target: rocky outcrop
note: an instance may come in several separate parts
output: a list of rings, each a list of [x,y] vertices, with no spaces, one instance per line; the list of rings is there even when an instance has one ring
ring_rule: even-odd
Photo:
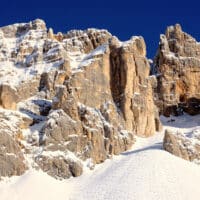
[[[182,31],[181,27],[178,23],[174,26],[171,26],[167,28],[165,35],[161,35],[160,38],[159,48],[156,56],[154,62],[158,75],[157,102],[158,107],[160,108],[160,112],[167,116],[173,113],[173,114],[177,115],[183,110],[191,114],[198,114],[200,111],[200,86],[199,88],[200,80],[200,45],[193,37],[186,33]]]
[[[36,159],[36,162],[42,170],[51,176],[60,179],[70,178],[72,176],[76,177],[81,175],[83,170],[82,169],[82,165],[80,162],[71,160],[66,158],[62,156],[55,156],[51,157],[47,156],[41,156]]]
[[[27,158],[27,163],[18,174],[23,173],[28,166],[39,168],[56,178],[68,178],[72,176],[78,176],[82,173],[83,163],[89,162],[90,168],[106,159],[129,149],[135,141],[134,135],[149,136],[161,128],[157,109],[154,104],[153,95],[153,88],[157,84],[154,76],[149,77],[150,67],[146,55],[146,47],[143,37],[132,37],[128,42],[122,42],[105,30],[89,29],[82,31],[75,30],[64,33],[54,33],[52,29],[47,30],[45,23],[41,19],[25,24],[16,24],[0,28],[0,68],[0,104],[3,109],[11,109],[13,113],[22,113],[18,116],[23,122],[19,129],[22,137],[17,140],[17,144],[22,145],[23,149],[18,151],[22,154],[19,161],[24,164],[22,157]]]
[[[27,168],[24,157],[23,152],[23,146],[20,142],[22,135],[20,131],[20,127],[25,126],[26,123],[20,117],[20,116],[15,114],[11,112],[4,112],[2,109],[0,112],[0,159],[0,177],[8,176],[9,177],[23,174]],[[9,122],[12,121],[12,124]]]
[[[1,177],[8,176],[14,176],[23,174],[27,168],[24,162],[24,157],[19,145],[15,139],[11,136],[3,131],[1,131],[0,136],[0,146],[1,144],[0,153],[0,175]]]
[[[113,37],[112,36],[107,30],[89,29],[83,31],[81,30],[72,30],[68,32],[65,34],[63,34],[62,39],[65,44],[65,48],[69,51],[80,51],[83,53],[87,54],[98,47],[108,42],[109,38]],[[54,37],[59,37],[60,34],[58,34]]]
[[[114,154],[118,154],[129,149],[134,142],[134,134],[145,136],[151,136],[157,129],[161,128],[158,114],[153,102],[152,77],[149,77],[149,63],[145,57],[146,53],[145,44],[143,38],[139,37],[132,38],[131,40],[122,45],[117,38],[113,37],[104,44],[91,51],[79,64],[76,68],[72,67],[71,75],[66,77],[62,85],[56,86],[56,93],[52,103],[52,110],[48,116],[42,131],[42,141],[41,145],[44,145],[44,154],[67,150],[73,153],[77,157],[82,160],[92,159],[92,164],[100,163]]]
[[[188,160],[194,162],[198,164],[200,163],[200,142],[199,129],[197,129],[190,133],[187,133],[187,134],[176,132],[178,133],[169,132],[171,131],[167,130],[166,129],[163,143],[163,148],[167,151],[173,154],[186,160]]]
[[[158,115],[156,113],[156,109],[154,105],[152,87],[150,77],[149,78],[150,68],[149,63],[145,56],[146,56],[146,47],[144,41],[142,37],[133,37],[130,41],[121,46],[117,45],[116,41],[111,41],[111,56],[110,54],[111,62],[111,89],[114,102],[122,113],[127,129],[135,131],[139,135],[146,135],[144,136],[152,135],[156,129],[155,125],[155,121]]]

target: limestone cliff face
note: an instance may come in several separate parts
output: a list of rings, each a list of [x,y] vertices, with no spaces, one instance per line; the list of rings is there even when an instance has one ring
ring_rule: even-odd
[[[146,48],[145,43],[142,37],[133,37],[131,40],[125,43],[121,46],[116,44],[117,43],[111,40],[111,52],[110,56],[111,72],[111,92],[115,103],[118,107],[122,114],[125,121],[126,128],[135,132],[139,135],[150,136],[156,131],[155,122],[157,118],[156,109],[154,105],[153,98],[151,80],[149,76],[150,71],[150,67],[148,61],[145,56],[146,56]]]
[[[165,35],[161,35],[160,38],[159,48],[157,54],[155,58],[154,63],[157,68],[158,76],[158,81],[157,96],[158,94],[157,104],[159,107],[161,112],[168,116],[172,113],[177,114],[181,110],[179,109],[177,110],[178,107],[191,114],[196,114],[200,112],[200,86],[199,88],[200,80],[200,44],[192,37],[188,33],[183,32],[180,25],[176,24],[175,26],[171,26],[167,28]]]
[[[135,140],[133,135],[150,136],[160,128],[158,113],[153,101],[153,94],[152,83],[155,78],[149,76],[150,70],[149,62],[146,58],[146,50],[145,43],[142,37],[134,37],[126,42],[121,42],[105,30],[90,29],[83,31],[72,30],[67,33],[60,33],[54,34],[52,29],[47,30],[45,23],[41,19],[29,23],[12,25],[0,28],[0,80],[0,103],[2,112],[13,110],[10,115],[23,120],[19,128],[20,136],[16,138],[19,132],[13,132],[6,138],[5,143],[13,139],[16,151],[4,150],[2,154],[10,153],[19,154],[21,159],[16,162],[12,159],[7,159],[6,164],[0,164],[1,176],[20,174],[24,172],[28,166],[40,169],[57,178],[67,178],[71,176],[79,176],[82,172],[83,165],[93,168],[96,163],[100,163],[113,155],[129,149]],[[19,162],[21,171],[12,169],[1,173],[2,166],[13,164]],[[1,128],[2,138],[4,133]]]

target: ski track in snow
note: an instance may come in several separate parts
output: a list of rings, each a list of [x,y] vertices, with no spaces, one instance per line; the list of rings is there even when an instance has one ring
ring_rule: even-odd
[[[97,165],[93,171],[87,170],[85,172],[82,176],[61,181],[56,180],[48,176],[42,172],[27,173],[20,177],[11,178],[11,180],[7,182],[0,182],[0,200],[19,200],[42,199],[53,199],[66,200],[151,200],[200,200],[200,191],[199,187],[200,183],[200,166],[177,157],[176,157],[162,149],[163,132],[161,133],[157,133],[153,136],[149,138],[137,138],[137,142],[130,151],[125,152],[120,155],[107,160],[103,164]],[[200,115],[193,117],[187,115],[175,118],[175,121],[167,122],[170,119],[161,118],[165,127],[177,130],[191,131],[193,129],[200,128]]]

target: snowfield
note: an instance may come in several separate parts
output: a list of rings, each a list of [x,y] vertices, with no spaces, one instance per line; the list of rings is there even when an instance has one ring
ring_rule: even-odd
[[[22,176],[4,180],[0,182],[0,200],[25,200],[46,199],[51,200],[55,199],[62,200],[148,200],[200,200],[200,166],[182,159],[174,156],[162,149],[163,132],[161,133],[156,133],[153,137],[147,138],[137,138],[137,142],[130,151],[125,152],[118,156],[115,156],[111,159],[95,167],[96,168],[92,171],[85,169],[85,173],[81,177],[60,181],[52,178],[40,171],[30,170]],[[200,129],[200,115],[192,116],[185,115],[178,118],[174,117],[175,121],[161,117],[166,129],[166,127],[174,130],[189,132],[193,129]]]

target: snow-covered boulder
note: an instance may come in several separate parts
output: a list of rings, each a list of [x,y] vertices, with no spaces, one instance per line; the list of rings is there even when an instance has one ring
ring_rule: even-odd
[[[191,132],[187,133],[174,132],[167,130],[166,129],[163,143],[163,148],[167,151],[173,154],[186,160],[187,160],[200,164],[200,129],[198,128],[197,128]]]

